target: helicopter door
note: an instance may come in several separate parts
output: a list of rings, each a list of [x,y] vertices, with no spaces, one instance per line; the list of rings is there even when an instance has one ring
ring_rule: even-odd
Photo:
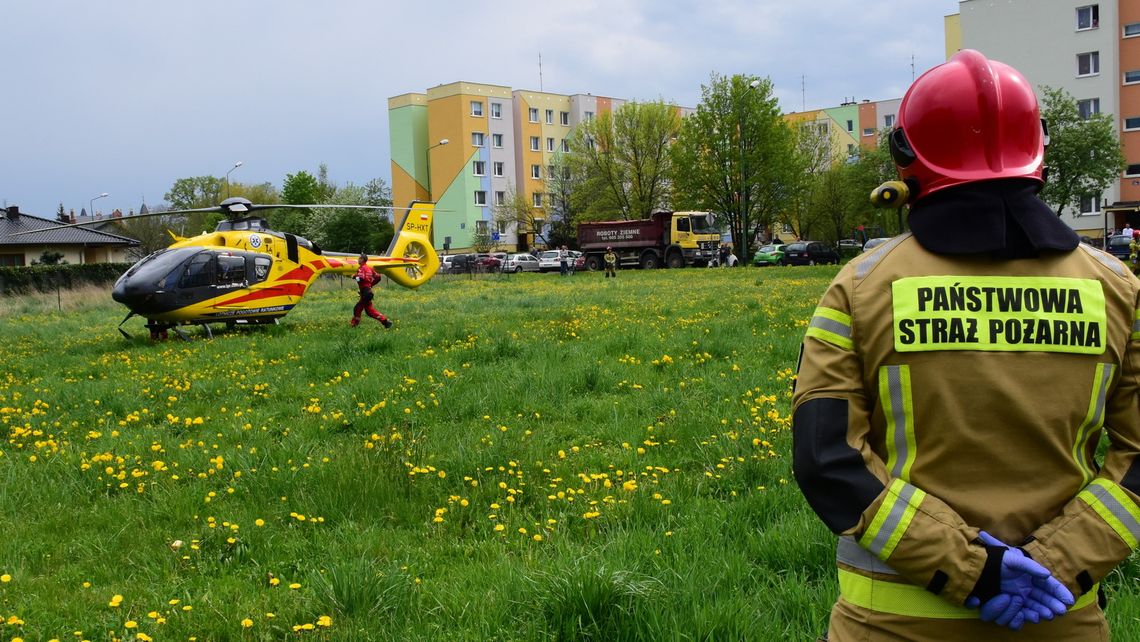
[[[215,286],[220,289],[225,289],[245,287],[247,283],[246,276],[246,260],[244,256],[239,256],[226,254],[222,254],[217,257],[218,268],[216,274]]]
[[[217,261],[215,255],[209,252],[202,252],[192,257],[187,264],[178,285],[179,289],[195,290],[200,288],[213,286],[215,281],[217,269]]]

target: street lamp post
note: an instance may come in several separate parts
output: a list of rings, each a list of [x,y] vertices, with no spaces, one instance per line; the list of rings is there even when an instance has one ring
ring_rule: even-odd
[[[749,82],[748,89],[744,95],[744,101],[737,126],[738,130],[738,138],[740,169],[740,197],[741,210],[738,220],[741,233],[740,241],[744,242],[746,246],[743,250],[743,254],[739,255],[740,260],[748,259],[747,244],[751,241],[744,238],[748,231],[747,226],[744,225],[749,208],[747,183],[748,177],[744,149],[744,137],[746,133],[747,103],[750,92],[756,89],[761,84],[757,78]],[[741,252],[742,248],[737,247],[736,251]]]
[[[109,196],[109,194],[105,192],[94,197],[89,200],[89,214],[93,220],[95,216],[93,205],[94,200],[98,200],[105,197]]]
[[[431,182],[432,184],[430,167],[431,151],[437,147],[445,145],[449,143],[449,139],[444,138],[439,140],[439,142],[431,146],[427,149],[426,158],[427,180],[427,184],[426,184],[428,195],[428,201],[435,201],[432,191]]]
[[[225,173],[225,179],[227,190],[227,198],[231,197],[230,196],[230,186],[229,177],[230,173],[239,167],[244,163],[240,160],[235,162],[233,166]]]

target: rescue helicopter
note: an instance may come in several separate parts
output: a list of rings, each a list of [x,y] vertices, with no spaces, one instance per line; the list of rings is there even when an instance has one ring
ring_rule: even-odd
[[[131,337],[121,326],[134,316],[144,317],[152,339],[166,339],[171,328],[183,339],[188,338],[179,326],[200,325],[211,338],[210,324],[275,324],[299,303],[310,287],[321,274],[353,275],[359,268],[359,254],[327,252],[302,236],[271,230],[259,211],[280,208],[313,209],[325,207],[368,209],[406,209],[407,213],[384,255],[368,255],[367,263],[393,282],[407,288],[417,288],[431,278],[441,266],[430,239],[435,203],[415,201],[407,208],[333,205],[257,205],[242,197],[232,197],[215,207],[158,212],[149,215],[170,215],[217,212],[225,215],[213,232],[185,238],[169,232],[175,242],[134,263],[114,284],[112,298],[130,310],[118,326],[119,333]]]

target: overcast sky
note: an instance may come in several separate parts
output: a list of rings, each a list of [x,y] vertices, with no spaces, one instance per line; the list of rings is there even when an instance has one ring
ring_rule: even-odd
[[[784,0],[605,0],[460,2],[360,0],[198,0],[179,2],[144,0],[7,0],[0,7],[0,203],[51,218],[60,203],[78,213],[95,195],[110,193],[94,205],[100,212],[158,204],[178,177],[221,175],[242,160],[230,179],[247,183],[271,182],[280,188],[285,175],[327,164],[333,182],[362,184],[378,176],[390,182],[387,97],[461,80],[530,89],[541,89],[556,93],[582,93],[640,100],[663,99],[694,108],[711,73],[769,76],[785,112],[835,106],[846,98],[879,100],[900,97],[916,74],[944,61],[943,16],[958,12],[958,0],[826,0],[791,2]]]

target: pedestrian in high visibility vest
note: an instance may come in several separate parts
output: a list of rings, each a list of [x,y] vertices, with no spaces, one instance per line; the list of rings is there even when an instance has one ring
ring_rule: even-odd
[[[916,80],[904,96],[889,140],[892,156],[910,195],[910,231],[849,262],[831,283],[808,324],[793,401],[793,471],[807,502],[836,536],[839,596],[831,612],[827,637],[831,642],[894,640],[1109,640],[1099,582],[1135,549],[1140,535],[1140,322],[1140,281],[1110,255],[1086,244],[1040,200],[1045,137],[1032,85],[1013,68],[964,49]],[[1096,461],[1098,443],[1104,433],[1111,437],[1103,461]]]
[[[617,256],[613,251],[612,247],[607,247],[606,252],[603,257],[605,268],[605,278],[616,277]]]
[[[392,328],[393,322],[377,310],[372,303],[374,296],[371,288],[380,281],[380,275],[367,265],[368,255],[363,253],[358,257],[359,268],[353,278],[357,282],[359,291],[359,299],[353,310],[353,317],[350,322],[350,326],[355,327],[359,324],[362,313],[367,313],[368,316],[377,320],[386,328]]]

